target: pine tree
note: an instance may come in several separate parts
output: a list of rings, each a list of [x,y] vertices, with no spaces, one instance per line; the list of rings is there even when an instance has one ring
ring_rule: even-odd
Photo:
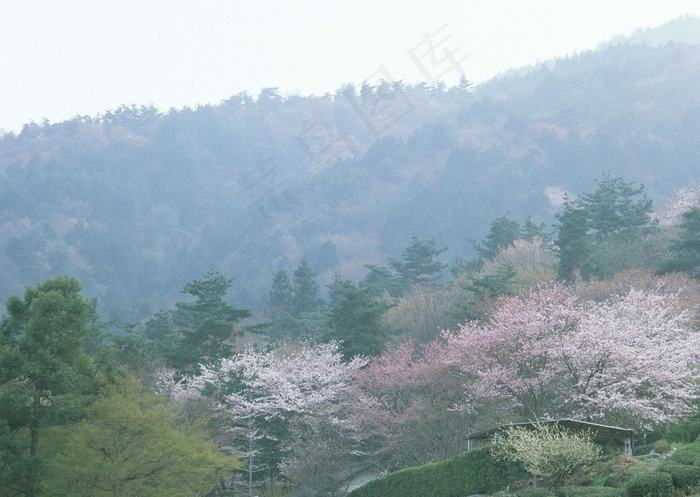
[[[558,247],[559,260],[558,269],[559,280],[567,281],[573,281],[577,272],[588,274],[588,268],[591,249],[588,233],[590,224],[588,210],[579,200],[566,199],[563,212],[555,216],[559,223],[558,230],[558,237],[554,244]]]
[[[178,302],[173,317],[181,335],[180,346],[180,367],[190,367],[200,362],[213,361],[232,355],[234,338],[242,334],[242,330],[236,325],[240,320],[251,316],[252,312],[247,309],[238,309],[225,302],[224,298],[230,287],[232,282],[225,274],[211,267],[201,280],[195,280],[183,286],[182,293],[195,297],[195,302]]]
[[[406,291],[414,285],[430,284],[436,282],[442,271],[448,266],[437,259],[440,255],[449,249],[446,247],[437,247],[436,241],[432,239],[425,240],[421,240],[415,235],[413,235],[411,245],[403,250],[401,261],[390,259],[390,264],[396,271],[403,280],[404,291]]]
[[[512,245],[517,240],[522,238],[521,227],[519,223],[510,219],[505,216],[494,219],[491,225],[489,233],[481,243],[473,243],[474,248],[482,259],[491,259],[495,257],[499,251]]]
[[[294,289],[292,285],[287,271],[283,270],[279,270],[275,275],[273,279],[272,286],[269,292],[269,298],[266,313],[273,318],[291,312],[294,298]]]
[[[342,343],[342,351],[345,361],[359,355],[373,356],[381,353],[387,336],[387,329],[382,320],[383,314],[390,306],[387,302],[374,296],[370,289],[361,289],[352,282],[336,276],[334,283],[329,286],[330,292],[330,307],[328,315],[328,326],[329,330],[323,338],[327,341],[335,340]]]
[[[320,306],[319,291],[319,286],[316,280],[317,274],[312,270],[306,257],[303,257],[300,262],[293,275],[294,306],[293,308],[295,316],[299,316],[304,313],[312,312],[318,310]]]
[[[85,407],[97,393],[97,368],[83,351],[82,345],[88,330],[91,311],[91,304],[80,295],[81,285],[77,280],[63,276],[58,276],[34,287],[26,287],[23,299],[16,295],[9,297],[6,304],[7,315],[0,323],[0,487],[5,495],[37,496],[42,474],[42,458],[40,452],[40,440],[45,427],[79,419]]]
[[[637,188],[633,187],[633,183],[627,183],[621,178],[611,178],[609,173],[604,173],[601,180],[596,180],[597,188],[592,194],[582,194],[582,202],[587,206],[590,223],[590,227],[597,240],[612,236],[623,238],[638,237],[643,236],[651,232],[653,228],[650,217],[652,209],[652,202],[645,194],[643,185]]]
[[[195,302],[176,302],[176,310],[159,312],[145,324],[144,336],[148,339],[153,356],[164,358],[167,365],[176,369],[182,373],[192,372],[200,363],[214,361],[232,355],[235,338],[241,335],[243,330],[237,323],[241,320],[252,315],[251,310],[235,308],[223,300],[233,282],[225,274],[211,267],[201,280],[195,280],[184,285],[181,292],[195,298]]]

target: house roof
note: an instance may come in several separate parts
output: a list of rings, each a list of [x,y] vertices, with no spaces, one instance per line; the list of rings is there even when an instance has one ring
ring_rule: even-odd
[[[558,419],[536,422],[528,422],[507,424],[470,434],[464,438],[468,440],[479,440],[492,439],[495,433],[511,427],[521,426],[526,427],[541,423],[554,424],[558,424],[563,427],[576,431],[580,431],[587,430],[591,433],[592,439],[595,443],[604,444],[622,439],[633,435],[634,431],[630,429],[599,424],[579,420],[567,419]]]

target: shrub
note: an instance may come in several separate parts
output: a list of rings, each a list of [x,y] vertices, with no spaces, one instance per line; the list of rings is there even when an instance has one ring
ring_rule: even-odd
[[[667,473],[671,475],[673,485],[677,488],[684,490],[688,490],[699,485],[700,485],[700,467],[680,464],[669,463],[661,466],[656,471]]]
[[[602,486],[613,487],[623,487],[632,475],[642,467],[645,466],[643,462],[631,456],[622,454],[607,462],[598,466],[598,473],[591,483]]]
[[[674,493],[674,488],[671,475],[664,472],[645,472],[637,475],[630,480],[627,485],[627,493],[628,497],[673,497]]]
[[[626,497],[626,493],[624,489],[620,488],[604,487],[569,486],[559,489],[558,493],[558,497]]]
[[[690,442],[694,442],[700,434],[700,422],[695,422],[688,427],[688,441]]]
[[[700,466],[700,453],[681,449],[675,452],[668,460],[669,462],[682,465],[695,466]]]
[[[662,454],[666,453],[672,450],[672,446],[667,442],[663,440],[660,440],[655,443],[654,442],[653,448],[657,453]]]

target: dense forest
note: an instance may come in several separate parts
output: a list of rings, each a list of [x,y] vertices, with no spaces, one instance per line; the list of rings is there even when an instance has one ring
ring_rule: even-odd
[[[79,116],[62,123],[28,123],[20,134],[6,133],[0,138],[0,299],[21,290],[23,286],[56,274],[72,274],[84,284],[87,294],[98,298],[102,313],[121,321],[144,318],[177,297],[177,289],[214,265],[236,280],[230,296],[242,307],[263,310],[273,276],[279,269],[292,270],[305,255],[325,288],[337,271],[350,280],[364,277],[366,264],[385,264],[388,257],[398,257],[413,235],[449,246],[448,260],[475,258],[472,242],[485,236],[493,219],[508,215],[522,224],[529,215],[535,223],[552,224],[563,194],[589,192],[603,171],[643,185],[659,209],[676,189],[696,181],[700,126],[699,49],[695,45],[668,43],[658,46],[620,43],[598,50],[574,55],[470,87],[466,80],[456,87],[413,85],[391,82],[359,87],[348,85],[323,96],[282,96],[272,87],[256,96],[240,93],[217,105],[167,110],[128,105],[97,116]]]
[[[697,414],[700,282],[700,46],[680,40],[649,44],[663,29],[504,75],[474,87],[465,77],[455,87],[385,81],[341,88],[322,96],[283,96],[273,87],[256,96],[240,93],[217,105],[167,110],[131,105],[59,123],[31,123],[0,138],[0,297],[6,303],[0,334],[0,494],[9,496],[72,495],[231,495],[328,495],[342,469],[370,464],[386,471],[448,459],[463,451],[462,435],[497,423],[567,416],[633,428],[648,441]],[[697,19],[681,18],[675,23],[697,26]]]

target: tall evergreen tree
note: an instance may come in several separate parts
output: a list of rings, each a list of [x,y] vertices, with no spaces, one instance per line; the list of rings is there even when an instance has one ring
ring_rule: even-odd
[[[558,267],[558,278],[565,281],[572,281],[577,273],[583,273],[588,274],[588,268],[591,246],[588,234],[590,223],[588,211],[584,205],[578,200],[566,199],[564,206],[564,211],[555,216],[559,223],[558,228],[558,237],[554,244],[558,247],[559,262]]]
[[[0,487],[4,496],[20,495],[30,497],[38,496],[38,487],[42,477],[42,458],[40,452],[40,437],[47,426],[70,422],[79,418],[88,404],[97,395],[96,367],[83,350],[82,345],[87,333],[91,310],[90,303],[80,295],[81,285],[76,279],[58,276],[34,287],[26,287],[23,299],[16,295],[9,297],[6,304],[7,315],[0,323]]]
[[[291,312],[294,298],[294,289],[292,285],[287,271],[283,270],[279,270],[274,276],[271,288],[269,292],[269,299],[266,312],[269,316],[274,317]]]
[[[364,289],[360,288],[350,281],[341,279],[337,275],[335,281],[329,286],[330,294],[330,307],[328,315],[328,332],[324,335],[324,340],[335,340],[342,343],[342,352],[345,360],[349,360],[358,355],[374,356],[381,353],[387,337],[387,329],[382,320],[383,314],[390,306],[387,302],[374,296],[369,288]]]
[[[505,216],[494,219],[491,225],[489,233],[481,243],[473,243],[474,248],[477,252],[481,259],[491,259],[495,257],[499,251],[510,246],[517,240],[522,238],[521,227],[519,223],[510,219]]]
[[[597,239],[601,239],[612,236],[623,238],[638,237],[643,236],[651,232],[653,228],[650,217],[652,210],[652,201],[645,195],[643,184],[636,189],[633,183],[627,183],[621,178],[611,178],[609,173],[604,173],[602,179],[596,180],[597,188],[592,194],[584,193],[581,198],[588,211],[592,233]]]
[[[181,292],[195,298],[194,302],[176,302],[176,310],[159,313],[146,323],[145,334],[151,341],[157,355],[163,357],[169,365],[184,373],[192,372],[199,363],[214,361],[232,355],[235,337],[242,335],[242,330],[237,324],[240,320],[252,316],[251,310],[239,309],[225,302],[224,298],[230,288],[232,280],[220,271],[210,268],[201,280],[195,280],[184,285]]]
[[[555,217],[559,220],[557,245],[559,249],[559,277],[564,280],[572,280],[577,270],[584,279],[592,276],[605,277],[619,269],[620,252],[613,249],[623,246],[628,253],[634,254],[640,252],[639,248],[645,236],[653,232],[656,227],[651,219],[652,203],[646,196],[643,185],[637,188],[619,178],[611,178],[609,173],[605,173],[601,180],[596,180],[597,188],[593,193],[586,193],[576,200],[567,199],[564,206],[564,211]]]
[[[294,314],[298,316],[304,313],[311,312],[318,310],[320,306],[319,291],[319,286],[316,280],[317,274],[312,270],[306,257],[303,257],[300,262],[293,275],[294,309]]]
[[[404,294],[404,283],[402,278],[393,271],[390,267],[373,265],[364,265],[370,271],[359,283],[360,289],[368,289],[376,298],[386,293],[393,297],[398,297]]]

